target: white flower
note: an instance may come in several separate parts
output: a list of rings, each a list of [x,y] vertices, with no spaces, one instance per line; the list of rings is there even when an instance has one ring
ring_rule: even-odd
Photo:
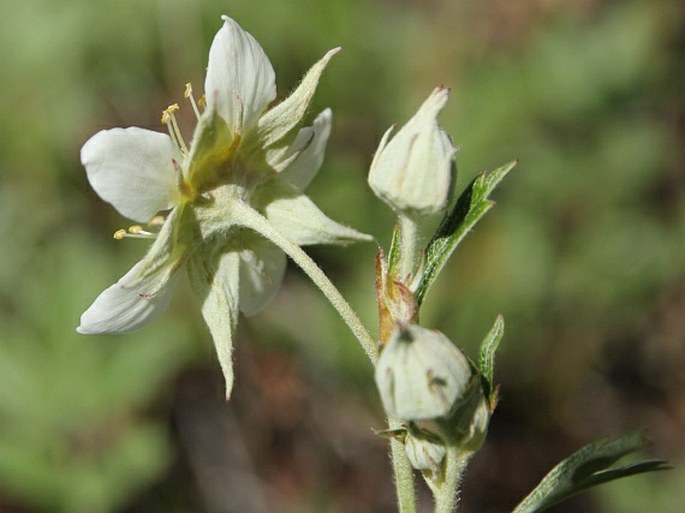
[[[447,417],[465,393],[471,376],[471,371],[467,359],[462,353],[444,334],[413,324],[409,324],[403,327],[397,327],[383,349],[376,366],[375,378],[385,410],[389,416],[402,421],[416,421],[442,418]]]
[[[443,210],[449,202],[454,176],[454,156],[456,152],[449,137],[438,125],[437,117],[446,104],[450,90],[438,86],[415,114],[397,133],[388,143],[393,127],[387,130],[383,137],[372,162],[368,178],[369,184],[375,194],[399,213],[410,215],[429,215]]]
[[[331,126],[331,111],[324,110],[310,127],[300,128],[324,67],[338,49],[331,50],[310,69],[292,95],[269,110],[269,106],[276,97],[274,70],[258,42],[227,16],[211,45],[205,85],[206,108],[202,113],[188,86],[186,93],[199,120],[189,148],[185,145],[174,116],[176,104],[163,112],[170,135],[137,128],[117,128],[96,133],[82,148],[81,159],[91,185],[101,198],[111,203],[121,214],[138,222],[161,226],[158,233],[138,226],[117,232],[116,236],[150,237],[155,239],[147,254],[116,283],[101,293],[81,318],[77,331],[84,334],[126,332],[144,325],[167,308],[181,268],[186,266],[192,287],[201,300],[203,315],[211,331],[226,382],[228,398],[232,385],[232,337],[240,310],[249,315],[258,312],[280,287],[286,264],[285,253],[251,228],[264,221],[294,244],[343,243],[370,238],[325,216],[303,192],[320,167]],[[165,220],[156,214],[167,211]]]

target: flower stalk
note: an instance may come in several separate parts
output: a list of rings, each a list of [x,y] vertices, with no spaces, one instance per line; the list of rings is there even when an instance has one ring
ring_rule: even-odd
[[[321,291],[338,313],[360,344],[374,366],[378,357],[377,343],[370,335],[353,309],[335,286],[321,269],[302,248],[288,239],[272,226],[266,218],[248,205],[242,202],[235,202],[231,207],[236,218],[243,227],[249,228],[260,234],[277,246],[295,262]]]
[[[463,473],[468,463],[469,455],[460,450],[457,446],[451,445],[446,448],[444,479],[438,486],[431,486],[434,495],[435,505],[434,513],[453,513],[456,509],[459,495],[458,494],[459,487]]]
[[[415,276],[420,263],[421,253],[419,247],[419,229],[417,221],[414,217],[404,214],[400,214],[398,218],[400,233],[400,258],[398,268],[398,277],[405,283],[409,285]]]
[[[399,513],[417,513],[414,477],[414,471],[407,457],[404,444],[395,438],[390,439],[391,458],[397,499],[398,503]],[[388,417],[388,424],[391,430],[403,427],[401,421]]]

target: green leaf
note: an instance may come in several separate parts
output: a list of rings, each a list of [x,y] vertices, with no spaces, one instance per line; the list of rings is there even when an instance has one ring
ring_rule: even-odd
[[[417,304],[421,304],[426,293],[437,277],[451,255],[458,245],[474,226],[494,204],[489,198],[490,194],[501,181],[518,162],[513,161],[489,173],[483,172],[473,180],[461,195],[452,209],[446,214],[426,248],[425,255],[425,264],[421,280],[416,291]]]
[[[494,388],[493,382],[494,380],[494,359],[495,353],[501,341],[504,334],[504,320],[502,315],[499,315],[490,331],[486,336],[481,345],[480,350],[479,364],[484,394],[492,406],[492,396]]]
[[[538,513],[588,488],[617,479],[651,471],[662,470],[669,468],[664,460],[645,460],[617,467],[610,466],[624,456],[641,449],[650,444],[643,431],[637,431],[613,441],[604,438],[587,445],[560,463],[549,472],[535,489],[514,509],[512,513]]]

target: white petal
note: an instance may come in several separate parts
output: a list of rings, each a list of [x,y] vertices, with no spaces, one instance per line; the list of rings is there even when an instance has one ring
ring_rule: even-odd
[[[324,158],[326,146],[331,132],[332,114],[331,109],[326,109],[318,115],[311,128],[303,128],[290,149],[301,152],[294,162],[283,171],[280,176],[284,180],[294,185],[301,191],[307,187],[320,168]],[[302,147],[303,140],[306,136],[310,136],[309,143],[303,150]],[[309,130],[313,130],[313,138],[310,134]],[[299,137],[302,133],[304,137]]]
[[[282,250],[260,236],[254,235],[247,248],[240,252],[241,263],[240,268],[240,310],[246,315],[251,316],[260,311],[273,297],[280,288],[286,268],[287,260]]]
[[[168,308],[178,277],[177,273],[169,275],[169,269],[161,268],[153,273],[146,273],[146,262],[142,261],[132,267],[119,281],[102,292],[81,317],[80,326],[76,329],[79,333],[88,334],[123,333],[132,331],[146,324],[161,314]]]
[[[218,254],[213,251],[203,251],[199,250],[192,254],[188,262],[188,274],[191,285],[202,302],[202,314],[208,326],[214,342],[219,362],[224,376],[226,387],[226,400],[230,398],[234,378],[232,358],[233,346],[233,334],[237,326],[238,318],[239,286],[239,273],[240,259],[238,253],[233,251]]]
[[[158,316],[168,308],[178,277],[177,271],[186,258],[187,250],[177,244],[176,233],[178,225],[178,212],[175,208],[169,215],[157,238],[144,258],[130,269],[119,281],[102,292],[81,317],[81,322],[76,331],[83,334],[122,333],[137,329]]]
[[[169,136],[158,132],[133,127],[124,129],[118,128],[98,132],[86,142],[81,151],[81,160],[86,169],[88,180],[93,188],[101,198],[110,203],[124,216],[139,222],[148,222],[158,211],[170,208],[178,202],[179,198],[176,175],[173,161],[180,158]]]
[[[264,189],[261,196],[254,202],[272,224],[292,241],[299,245],[325,244],[338,243],[342,244],[365,240],[372,240],[372,237],[345,226],[337,223],[329,218],[305,195],[301,193],[293,186],[280,181],[279,177],[271,180]]]
[[[209,60],[205,84],[205,92],[208,106],[216,106],[218,112],[225,119],[232,131],[244,132],[256,123],[259,116],[276,97],[275,75],[270,61],[257,41],[229,17],[223,15],[224,24],[215,37],[209,51]]]

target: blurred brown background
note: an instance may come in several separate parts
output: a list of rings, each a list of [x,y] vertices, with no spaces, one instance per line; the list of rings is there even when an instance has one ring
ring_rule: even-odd
[[[470,466],[462,491],[463,513],[508,512],[557,461],[596,437],[647,427],[655,445],[647,455],[670,459],[676,469],[605,486],[557,507],[554,512],[679,513],[685,501],[684,429],[685,423],[685,111],[685,10],[677,0],[423,0],[182,1],[178,0],[29,0],[0,4],[0,513],[132,513],[393,512],[394,498],[385,443],[371,431],[384,425],[365,355],[317,290],[293,267],[275,301],[257,318],[241,319],[236,358],[237,384],[230,404],[223,404],[221,375],[195,300],[184,285],[176,296],[170,312],[138,333],[117,337],[83,337],[74,332],[80,314],[103,288],[123,274],[145,250],[146,242],[112,240],[113,231],[129,224],[90,190],[78,158],[81,144],[98,129],[133,125],[161,130],[160,110],[180,99],[187,80],[201,90],[209,45],[224,13],[232,16],[262,44],[276,69],[280,95],[285,96],[311,64],[332,46],[344,46],[323,77],[312,115],[328,105],[334,110],[334,129],[323,170],[308,190],[329,216],[374,235],[386,246],[394,219],[365,186],[366,171],[382,133],[390,124],[406,120],[436,84],[451,86],[451,100],[440,121],[460,146],[458,191],[477,173],[519,157],[521,163],[494,194],[498,204],[457,252],[440,282],[428,295],[422,317],[424,325],[444,331],[472,356],[498,313],[506,315],[507,331],[495,370],[503,395],[485,446]],[[374,329],[373,244],[344,248],[312,248],[311,253]],[[190,108],[180,114],[190,123]]]

